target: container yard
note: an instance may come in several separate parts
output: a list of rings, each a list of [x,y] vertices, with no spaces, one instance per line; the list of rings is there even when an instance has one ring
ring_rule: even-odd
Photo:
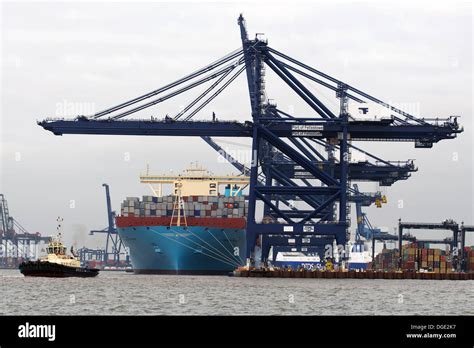
[[[439,273],[452,273],[452,256],[439,249],[422,248],[418,248],[416,244],[411,244],[403,247],[401,259],[402,265],[402,270],[421,270]],[[390,270],[398,268],[399,253],[397,252],[383,250],[382,253],[378,254],[372,267],[373,269]]]
[[[316,270],[309,270],[302,267],[295,269],[291,267],[282,268],[274,267],[264,267],[256,269],[250,269],[242,267],[233,272],[233,276],[242,277],[264,277],[287,278],[326,278],[331,279],[335,278],[346,279],[395,279],[440,280],[474,280],[474,249],[471,247],[465,247],[463,251],[465,257],[461,263],[463,272],[459,272],[458,269],[453,268],[453,262],[456,258],[456,256],[437,248],[430,248],[418,247],[418,243],[412,243],[403,246],[401,258],[397,249],[384,249],[376,255],[373,261],[369,262],[366,269],[350,270],[338,267],[335,270],[332,266]]]

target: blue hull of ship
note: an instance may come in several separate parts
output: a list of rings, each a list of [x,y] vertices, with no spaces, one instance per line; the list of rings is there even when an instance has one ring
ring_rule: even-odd
[[[243,264],[245,259],[246,238],[244,229],[226,229],[195,226],[189,227],[145,226],[118,228],[118,232],[125,245],[129,248],[132,265],[135,273],[178,274],[227,274]]]

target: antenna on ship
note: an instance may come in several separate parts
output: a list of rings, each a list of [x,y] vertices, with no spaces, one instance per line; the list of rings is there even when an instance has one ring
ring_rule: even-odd
[[[57,227],[57,231],[58,241],[62,240],[61,239],[61,235],[62,227],[63,218],[58,216],[57,220],[56,220],[58,223]]]

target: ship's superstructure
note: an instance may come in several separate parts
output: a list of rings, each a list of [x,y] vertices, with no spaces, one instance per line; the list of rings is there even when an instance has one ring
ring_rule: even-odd
[[[57,234],[59,235],[55,237],[51,237],[46,250],[47,251],[47,255],[39,259],[40,262],[45,262],[54,263],[65,266],[70,267],[80,267],[80,260],[76,257],[67,255],[67,249],[64,245],[61,240],[61,234]]]
[[[152,191],[158,197],[163,196],[163,185],[172,185],[172,194],[176,196],[180,194],[183,196],[219,196],[219,187],[223,185],[227,185],[229,190],[228,195],[233,196],[241,195],[242,191],[249,183],[249,177],[240,175],[235,176],[233,175],[218,176],[214,175],[203,167],[196,163],[185,169],[184,173],[175,175],[171,174],[156,175],[152,175],[148,172],[140,176],[140,183],[149,184]]]

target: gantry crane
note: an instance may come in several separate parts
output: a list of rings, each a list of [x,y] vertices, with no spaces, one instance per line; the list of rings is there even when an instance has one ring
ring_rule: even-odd
[[[43,237],[39,232],[33,233],[28,232],[15,218],[10,215],[7,201],[4,194],[0,194],[0,268],[17,268],[22,260],[35,260],[38,256],[38,246],[42,243],[50,241],[50,237]]]
[[[107,234],[105,250],[96,250],[85,248],[81,249],[79,253],[81,257],[81,261],[86,261],[87,258],[93,257],[103,261],[105,265],[118,267],[120,266],[121,256],[125,254],[125,247],[117,231],[115,223],[115,213],[112,209],[109,186],[109,185],[105,183],[101,185],[105,188],[108,225],[108,226],[101,230],[91,230],[89,234],[92,235],[96,233],[103,233]],[[130,266],[128,255],[125,255],[126,266]]]
[[[462,221],[460,228],[460,232],[459,232],[461,240],[460,251],[462,263],[461,266],[462,270],[466,271],[467,261],[467,256],[465,250],[466,236],[466,232],[474,232],[474,225],[465,225]]]
[[[378,165],[367,163],[350,165],[350,154],[356,141],[375,141],[414,142],[416,148],[430,148],[438,141],[455,138],[462,130],[455,115],[445,119],[428,119],[416,117],[269,46],[267,41],[260,38],[249,39],[244,19],[241,15],[238,20],[241,35],[242,47],[189,75],[155,90],[87,117],[82,115],[72,119],[48,119],[38,122],[40,126],[56,135],[73,134],[141,135],[148,136],[198,136],[209,142],[209,137],[246,137],[252,139],[252,164],[250,168],[249,207],[247,226],[247,260],[250,262],[257,238],[261,235],[278,237],[293,236],[300,238],[307,236],[335,239],[338,245],[345,245],[348,238],[349,216],[348,205],[353,191],[350,185],[350,180],[374,180],[389,185],[398,180],[407,178],[415,169],[411,161],[401,162],[379,161]],[[218,120],[214,118],[210,121],[192,121],[193,117],[235,80],[245,70],[251,109],[251,120],[243,122]],[[300,98],[310,107],[313,113],[297,117],[284,112],[268,100],[265,85],[265,66],[269,68]],[[126,119],[124,118],[209,82],[209,86],[174,117],[143,119]],[[348,113],[348,101],[364,104],[368,102],[377,104],[390,110],[390,117],[369,120],[359,119]],[[334,92],[339,102],[339,110],[331,110],[302,82],[301,77],[312,81]],[[293,195],[306,204],[307,209],[282,209],[279,203]],[[263,215],[273,218],[269,220],[257,215],[257,204],[263,204]]]
[[[366,215],[362,210],[363,202],[355,202],[356,210],[356,218],[357,224],[355,238],[356,242],[360,242],[362,237],[367,241],[372,239],[374,235],[376,237],[383,234],[381,228],[373,227]],[[381,207],[382,203],[386,203],[387,201],[385,196],[378,192],[373,197],[375,202],[377,202],[377,207]],[[353,185],[355,192],[360,192],[357,184]]]
[[[408,222],[402,222],[400,218],[399,223],[399,239],[398,237],[399,249],[401,252],[402,248],[402,242],[403,230],[407,229],[424,230],[430,230],[445,231],[447,230],[452,232],[452,238],[446,238],[442,240],[419,240],[415,239],[418,243],[445,244],[450,246],[453,259],[453,267],[457,268],[458,264],[458,260],[463,256],[459,254],[459,231],[460,231],[458,223],[451,219],[447,219],[440,223],[430,223]],[[401,267],[401,255],[399,261],[399,267]]]

